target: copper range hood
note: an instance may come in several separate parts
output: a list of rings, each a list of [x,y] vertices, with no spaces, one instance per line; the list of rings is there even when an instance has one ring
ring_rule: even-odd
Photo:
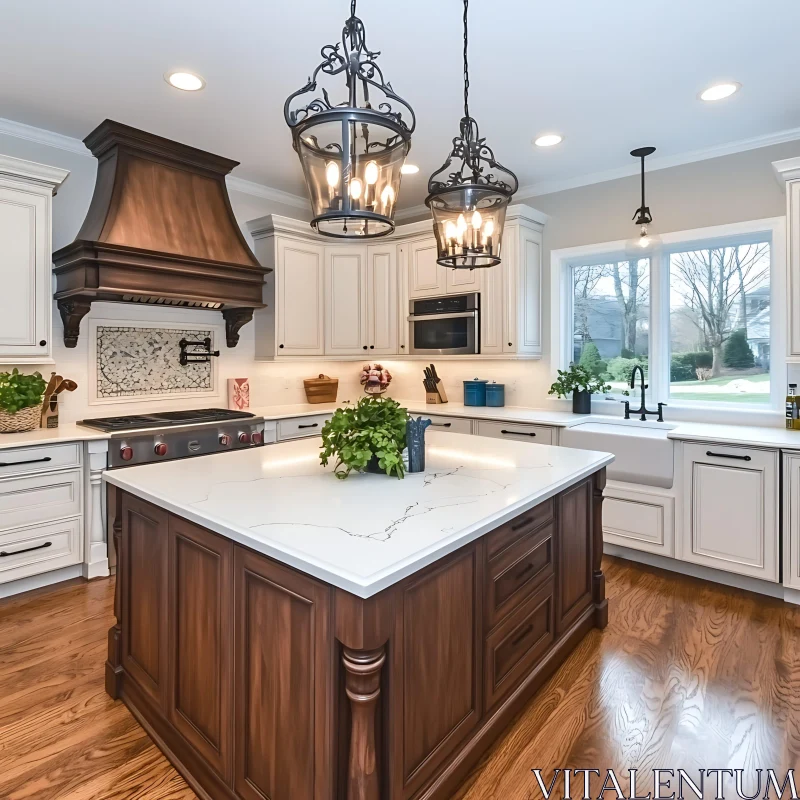
[[[262,285],[267,270],[261,267],[245,240],[232,211],[224,178],[239,163],[107,119],[83,140],[99,162],[95,188],[89,211],[75,241],[54,253],[54,271],[57,283],[55,296],[64,326],[64,342],[67,347],[76,347],[81,321],[95,300],[221,310],[226,326],[227,346],[236,346],[240,328],[252,319],[254,309],[262,307]]]

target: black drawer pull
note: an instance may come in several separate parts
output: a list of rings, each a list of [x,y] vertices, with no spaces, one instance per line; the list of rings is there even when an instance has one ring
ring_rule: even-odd
[[[437,427],[443,427],[447,428],[451,427],[452,423],[448,422],[449,423],[431,423],[432,426]]]
[[[40,545],[19,550],[11,552],[4,551],[0,551],[0,558],[12,556],[24,553],[46,548],[50,547],[52,543],[48,541],[49,542]]]
[[[301,429],[314,428],[318,427],[318,423],[315,423],[311,424],[302,424],[298,425],[298,429]]]
[[[525,628],[511,643],[512,646],[516,646],[528,636],[533,630],[533,624],[528,624]]]
[[[0,467],[5,467],[36,463],[49,462],[53,459],[50,457],[44,457],[42,458],[34,459],[18,461],[14,462],[0,462]]]
[[[747,461],[748,462],[752,460],[749,455],[741,455],[727,454],[715,453],[711,451],[707,451],[706,455],[710,457],[724,458]]]
[[[528,562],[526,566],[522,569],[515,575],[515,579],[520,579],[524,576],[529,572],[535,568],[532,562]]]
[[[500,432],[505,435],[514,435],[534,437],[537,435],[533,432],[527,432],[513,431],[502,429]]]

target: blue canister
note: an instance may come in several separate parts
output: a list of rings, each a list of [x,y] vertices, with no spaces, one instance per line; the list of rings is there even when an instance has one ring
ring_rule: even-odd
[[[488,381],[476,378],[475,379],[463,381],[464,391],[464,406],[486,406],[486,388]]]
[[[486,399],[486,405],[490,407],[503,407],[505,404],[505,388],[504,384],[494,383],[487,384],[485,389]]]

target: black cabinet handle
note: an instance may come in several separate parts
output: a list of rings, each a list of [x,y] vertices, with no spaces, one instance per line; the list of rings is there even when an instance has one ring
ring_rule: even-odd
[[[363,347],[364,350],[367,350],[368,348],[367,344],[366,346],[365,344]]]
[[[447,428],[451,427],[452,423],[448,422],[449,423],[431,423],[432,426],[437,427],[443,427]]]
[[[280,344],[279,347],[281,349],[285,348],[284,347],[284,344]]]
[[[53,459],[50,457],[44,457],[42,458],[34,459],[11,462],[0,462],[0,467],[4,467],[20,465],[36,463],[50,462]]]
[[[315,423],[311,424],[302,424],[298,425],[298,429],[301,429],[314,428],[318,427],[318,423]]]
[[[370,345],[370,349],[374,349],[374,345]]]
[[[51,546],[51,542],[49,541],[45,543],[40,545],[19,550],[10,552],[4,551],[0,551],[0,558],[12,556],[41,549],[47,548]]]
[[[749,455],[741,455],[727,454],[715,453],[711,451],[707,451],[706,455],[710,457],[724,458],[747,461],[748,462],[752,460]]]
[[[500,432],[505,435],[514,435],[534,437],[537,435],[533,432],[525,432],[513,431],[502,429]]]
[[[402,349],[405,349],[405,345],[400,345],[401,350]]]
[[[527,636],[533,631],[533,624],[528,624],[524,630],[511,642],[512,646],[516,646]]]
[[[532,562],[528,562],[525,567],[521,570],[515,575],[515,579],[519,579],[526,575],[529,572],[535,568]]]
[[[509,347],[513,346],[512,343],[513,342],[508,342],[508,345]]]
[[[43,347],[47,345],[47,341],[45,340],[40,340],[39,345],[39,346]]]

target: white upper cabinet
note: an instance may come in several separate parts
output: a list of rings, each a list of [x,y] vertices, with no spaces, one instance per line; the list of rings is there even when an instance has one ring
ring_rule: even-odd
[[[772,163],[773,167],[780,182],[785,185],[787,200],[786,224],[787,230],[786,254],[787,270],[787,320],[788,324],[787,341],[787,358],[791,361],[800,361],[800,158],[794,158]]]
[[[398,295],[397,260],[397,246],[390,241],[385,244],[368,246],[366,263],[367,309],[366,342],[371,353],[378,355],[398,354],[398,313],[400,304],[404,299]]]
[[[409,295],[410,299],[439,296],[447,293],[447,274],[449,270],[437,264],[437,248],[435,239],[431,233],[425,238],[412,241],[408,244],[408,265]]]
[[[52,344],[52,261],[51,226],[53,193],[67,176],[68,171],[0,155],[0,303],[0,363],[36,364],[51,362]]]
[[[366,338],[366,246],[334,246],[325,248],[325,354],[330,355],[352,355],[368,349]]]
[[[448,294],[461,294],[471,292],[478,292],[481,288],[481,273],[483,270],[454,269],[444,268],[446,272],[446,289]]]
[[[506,306],[505,277],[506,271],[502,264],[496,267],[480,270],[482,280],[480,317],[481,325],[481,353],[485,355],[501,355],[504,351],[505,334],[504,317],[504,310]]]
[[[520,220],[506,224],[503,248],[504,288],[505,292],[503,353],[516,354],[542,357],[541,284],[542,228]]]

